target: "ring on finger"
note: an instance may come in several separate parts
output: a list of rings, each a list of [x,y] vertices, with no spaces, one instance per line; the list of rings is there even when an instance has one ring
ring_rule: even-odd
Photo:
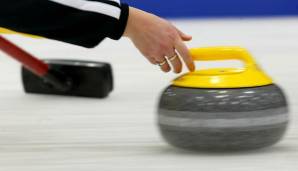
[[[165,59],[164,61],[157,64],[158,66],[162,66],[166,64],[167,62]]]
[[[174,61],[177,57],[178,59],[178,54],[176,52],[175,55],[167,59],[170,61]]]

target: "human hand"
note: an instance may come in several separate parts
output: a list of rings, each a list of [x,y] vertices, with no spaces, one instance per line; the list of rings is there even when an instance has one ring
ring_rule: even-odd
[[[145,57],[153,64],[159,65],[164,72],[169,72],[171,69],[170,62],[172,66],[175,73],[180,73],[182,70],[182,60],[191,72],[195,70],[195,66],[192,58],[187,47],[183,41],[189,41],[193,38],[190,36],[185,34],[179,30],[169,22],[163,19],[156,16],[132,7],[130,7],[129,17],[127,25],[124,36],[128,37]]]

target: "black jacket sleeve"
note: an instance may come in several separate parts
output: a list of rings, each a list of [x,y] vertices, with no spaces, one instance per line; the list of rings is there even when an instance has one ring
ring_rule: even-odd
[[[1,0],[0,5],[0,26],[14,31],[36,35],[81,46],[90,48],[95,46],[101,42],[106,37],[116,40],[120,39],[125,29],[127,23],[129,10],[128,5],[120,2],[120,0]]]

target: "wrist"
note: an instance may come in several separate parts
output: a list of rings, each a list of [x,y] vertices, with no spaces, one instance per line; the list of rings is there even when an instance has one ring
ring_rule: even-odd
[[[135,16],[136,9],[132,7],[129,7],[129,11],[127,23],[123,36],[126,37],[130,38],[132,35],[134,31],[133,32],[134,28],[133,30],[134,26],[134,22],[137,22],[133,20],[135,19],[133,19]]]

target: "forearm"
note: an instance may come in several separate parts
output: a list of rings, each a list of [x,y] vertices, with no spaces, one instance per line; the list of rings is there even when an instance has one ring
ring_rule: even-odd
[[[4,27],[15,31],[37,35],[52,39],[53,39],[90,48],[95,46],[107,37],[117,40],[121,37],[125,29],[128,17],[128,13],[129,9],[127,5],[121,3],[117,0],[99,0],[95,1],[77,0],[2,0],[0,7],[0,27]]]

